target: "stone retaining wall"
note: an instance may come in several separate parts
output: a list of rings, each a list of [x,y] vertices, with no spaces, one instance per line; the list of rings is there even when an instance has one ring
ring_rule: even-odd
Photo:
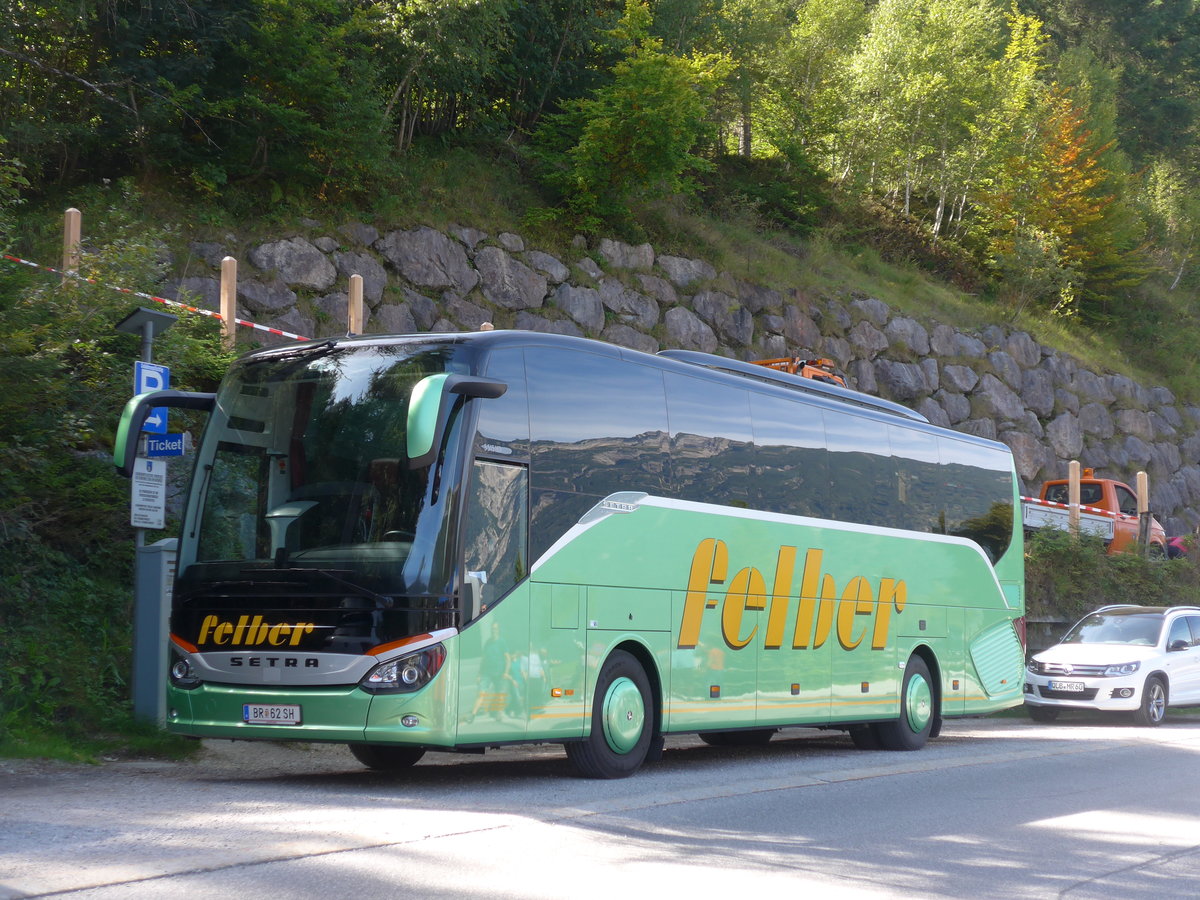
[[[882,301],[861,294],[815,297],[797,290],[781,292],[740,280],[699,260],[659,254],[648,244],[632,246],[604,238],[590,247],[578,237],[567,259],[527,247],[519,235],[454,226],[444,233],[424,226],[382,233],[358,222],[324,234],[318,222],[305,222],[311,233],[251,247],[238,286],[239,317],[317,338],[345,332],[348,277],[362,275],[369,333],[475,330],[482,324],[590,337],[651,353],[664,348],[694,349],[744,359],[811,355],[833,358],[857,389],[909,405],[937,424],[1005,442],[1013,451],[1024,492],[1033,491],[1045,478],[1064,477],[1070,459],[1131,483],[1140,468],[1150,473],[1151,507],[1170,534],[1185,533],[1200,522],[1200,408],[1180,403],[1166,387],[1147,387],[1119,374],[1090,371],[1069,355],[1037,343],[1028,333],[992,326],[976,334],[895,313]],[[219,265],[224,255],[237,255],[237,240],[231,236],[226,243],[193,243],[192,251],[212,273],[180,278],[166,293],[173,297],[185,291],[198,305],[219,309]]]

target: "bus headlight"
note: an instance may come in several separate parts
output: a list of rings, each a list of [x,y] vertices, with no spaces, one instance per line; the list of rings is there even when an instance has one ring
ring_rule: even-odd
[[[443,644],[435,644],[416,653],[401,657],[376,666],[359,684],[362,689],[371,693],[389,693],[412,692],[424,687],[435,677],[445,661],[446,653]]]
[[[201,681],[189,661],[183,657],[176,657],[169,671],[170,684],[174,687],[187,690],[193,689],[200,685]]]

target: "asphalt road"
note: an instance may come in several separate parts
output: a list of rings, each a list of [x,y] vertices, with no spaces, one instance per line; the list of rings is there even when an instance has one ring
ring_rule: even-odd
[[[1200,895],[1200,716],[1173,716],[1159,729],[1141,729],[1104,718],[1069,719],[1048,727],[1006,717],[948,723],[942,737],[917,753],[859,752],[839,733],[787,731],[761,749],[709,748],[693,738],[669,739],[665,759],[620,782],[575,779],[559,747],[510,748],[481,757],[431,754],[409,772],[386,776],[363,769],[343,747],[210,742],[193,762],[115,762],[93,767],[0,759],[0,898],[70,895],[90,900],[171,897],[531,898],[733,897],[778,891],[820,897],[1170,898]]]

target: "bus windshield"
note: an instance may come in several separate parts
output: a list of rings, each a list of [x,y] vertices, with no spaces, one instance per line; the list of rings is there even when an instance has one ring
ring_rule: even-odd
[[[452,586],[453,493],[457,490],[457,410],[451,417],[441,459],[433,465],[411,468],[406,452],[407,416],[414,386],[430,374],[466,371],[450,346],[408,343],[368,346],[330,343],[243,361],[224,382],[199,452],[185,530],[180,545],[175,631],[187,634],[187,623],[224,604],[252,611],[259,597],[264,609],[333,606],[409,612],[448,608]],[[373,627],[342,649],[360,652],[378,640],[391,640],[452,623],[448,618],[404,615],[382,630]]]

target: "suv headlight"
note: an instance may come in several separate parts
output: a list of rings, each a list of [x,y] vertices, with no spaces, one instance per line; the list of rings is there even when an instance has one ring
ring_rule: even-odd
[[[446,651],[442,644],[436,644],[425,648],[418,652],[383,663],[375,667],[359,684],[360,688],[370,693],[391,693],[412,692],[424,687],[435,677],[445,661]]]
[[[1106,667],[1103,674],[1107,677],[1111,677],[1131,675],[1137,672],[1140,666],[1140,662],[1132,662],[1123,664],[1110,666]]]
[[[1034,660],[1030,660],[1026,666],[1027,671],[1034,674],[1039,674],[1039,663]]]

